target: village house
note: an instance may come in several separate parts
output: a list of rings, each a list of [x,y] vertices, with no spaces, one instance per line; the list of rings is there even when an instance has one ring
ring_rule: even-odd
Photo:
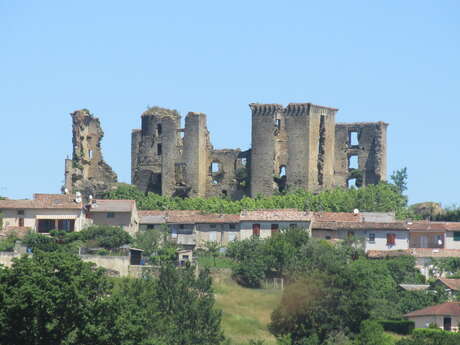
[[[457,332],[459,331],[460,315],[460,302],[446,302],[438,305],[432,306],[408,313],[403,316],[415,323],[415,328],[427,328],[434,324],[439,328],[444,330]]]
[[[139,231],[144,231],[148,230],[157,229],[162,226],[165,226],[166,222],[166,211],[160,210],[138,210],[139,222]]]
[[[273,234],[283,229],[295,228],[304,229],[311,235],[311,227],[312,215],[310,212],[300,211],[296,209],[278,209],[274,210],[268,210],[242,211],[240,214],[240,239],[242,240],[250,238],[253,236],[263,238],[269,238]]]
[[[0,200],[0,212],[3,218],[3,230],[10,230],[15,229],[19,230],[28,229],[40,233],[48,233],[52,230],[79,231],[86,227],[89,223],[85,216],[85,213],[82,202],[79,198],[74,195],[54,194],[34,194],[32,200]]]
[[[94,199],[86,206],[87,213],[87,217],[91,219],[94,225],[101,225],[118,226],[132,235],[136,234],[139,230],[139,217],[137,213],[137,209],[135,200],[118,200]]]

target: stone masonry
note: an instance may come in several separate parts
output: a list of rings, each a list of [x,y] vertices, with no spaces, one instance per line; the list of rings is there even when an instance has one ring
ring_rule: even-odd
[[[88,110],[84,109],[71,112],[73,133],[73,154],[72,159],[66,159],[65,164],[65,183],[64,187],[68,193],[80,192],[87,197],[91,195],[95,197],[99,197],[113,185],[117,180],[117,176],[109,165],[103,160],[101,146],[101,141],[104,134],[101,127],[99,119],[94,117]]]
[[[286,107],[276,104],[250,104],[252,115],[252,146],[250,150],[230,149],[215,150],[211,143],[205,114],[192,112],[186,115],[184,128],[181,127],[181,117],[177,111],[156,107],[150,108],[141,115],[142,127],[132,131],[131,175],[133,183],[145,192],[152,192],[164,195],[186,197],[208,197],[217,196],[238,199],[244,196],[271,195],[289,190],[303,189],[314,192],[335,187],[358,187],[386,180],[386,132],[388,124],[383,122],[371,123],[335,123],[335,117],[338,109],[315,105],[310,103],[291,103]]]

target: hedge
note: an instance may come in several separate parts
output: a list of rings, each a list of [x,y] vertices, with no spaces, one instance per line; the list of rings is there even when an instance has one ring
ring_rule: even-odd
[[[379,323],[381,324],[385,331],[388,331],[403,335],[406,335],[411,334],[415,326],[414,322],[413,321],[405,320],[380,320]]]

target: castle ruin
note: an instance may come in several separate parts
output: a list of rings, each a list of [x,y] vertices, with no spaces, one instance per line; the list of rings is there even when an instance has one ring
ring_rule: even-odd
[[[250,105],[252,113],[252,148],[244,152],[239,149],[214,149],[211,143],[205,114],[193,112],[187,114],[184,127],[181,127],[181,116],[175,111],[154,106],[143,113],[141,129],[135,129],[132,133],[131,171],[132,183],[144,191],[170,196],[191,197],[208,197],[217,196],[238,199],[244,196],[271,195],[289,190],[301,189],[315,192],[334,187],[358,187],[376,183],[386,179],[386,132],[388,124],[383,122],[369,123],[336,123],[335,118],[338,109],[315,105],[310,103],[291,103],[286,107],[276,104],[254,104]]]
[[[109,165],[103,159],[101,147],[101,141],[104,135],[99,119],[95,117],[86,109],[82,109],[71,113],[73,133],[73,152],[72,159],[65,159],[65,182],[64,189],[69,193],[80,192],[87,196],[92,195],[99,198],[106,191],[117,181],[117,176]]]

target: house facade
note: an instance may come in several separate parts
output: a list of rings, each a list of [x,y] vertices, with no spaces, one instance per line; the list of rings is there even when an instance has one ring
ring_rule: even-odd
[[[452,331],[457,332],[459,331],[460,317],[460,302],[447,302],[439,305],[432,306],[408,313],[404,317],[414,322],[415,324],[415,328],[429,328],[433,324],[437,326],[437,327],[446,331]]]
[[[87,217],[91,219],[94,225],[101,225],[118,226],[132,235],[136,234],[139,230],[139,218],[135,200],[119,200],[93,199],[86,207]]]
[[[69,231],[79,231],[86,227],[90,223],[86,217],[82,202],[73,195],[53,194],[34,194],[33,200],[0,200],[0,209],[3,219],[3,230],[10,230],[14,228],[21,229],[29,229],[36,232],[45,234],[55,229]]]

